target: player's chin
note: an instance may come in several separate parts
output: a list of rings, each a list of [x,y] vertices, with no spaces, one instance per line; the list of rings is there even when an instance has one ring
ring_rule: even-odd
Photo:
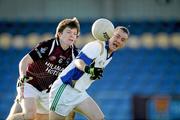
[[[114,51],[116,51],[124,47],[125,46],[119,46],[115,48],[114,47]]]
[[[123,44],[119,46],[118,49],[120,49],[124,47],[126,45]]]
[[[69,45],[73,45],[74,43],[74,41],[70,41],[70,39],[67,44]]]
[[[116,47],[111,48],[112,51],[117,51],[119,49]]]

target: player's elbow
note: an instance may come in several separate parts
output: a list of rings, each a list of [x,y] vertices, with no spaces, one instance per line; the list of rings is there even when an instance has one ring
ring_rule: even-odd
[[[84,71],[84,68],[86,64],[85,64],[83,60],[79,59],[75,59],[74,62],[75,66],[82,71]]]
[[[24,65],[26,67],[28,65],[32,63],[33,63],[33,59],[29,56],[31,55],[29,55],[28,54],[24,56],[19,63],[19,68],[23,67]]]

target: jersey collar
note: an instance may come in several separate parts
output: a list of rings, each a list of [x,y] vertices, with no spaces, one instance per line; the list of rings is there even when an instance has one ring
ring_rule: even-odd
[[[60,49],[65,52],[68,51],[74,47],[71,46],[66,50],[63,49],[60,42],[59,38],[56,38],[55,40],[57,47],[58,45]]]
[[[59,38],[57,38],[55,39],[57,46],[60,46],[60,43]]]

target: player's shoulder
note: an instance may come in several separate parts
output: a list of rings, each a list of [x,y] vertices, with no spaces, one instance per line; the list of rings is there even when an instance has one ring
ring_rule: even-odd
[[[57,43],[57,42],[56,38],[51,38],[53,39],[44,40],[39,43],[39,46],[49,46],[49,47],[53,45],[53,43],[58,44],[60,43]]]
[[[96,47],[103,46],[104,45],[104,41],[95,40],[95,41],[90,42],[86,45],[98,46]]]
[[[104,47],[103,48],[104,44],[103,46],[104,43],[98,40],[96,41],[94,41],[90,42],[83,47],[82,51],[84,52],[84,51],[89,54],[97,54],[95,55],[102,53],[102,51]]]
[[[95,41],[90,42],[86,45],[90,48],[96,50],[100,50],[103,51],[101,50],[105,47],[105,43],[106,42],[97,40]]]
[[[53,43],[56,39],[57,38],[50,38],[52,39],[44,40],[40,43],[50,44]]]

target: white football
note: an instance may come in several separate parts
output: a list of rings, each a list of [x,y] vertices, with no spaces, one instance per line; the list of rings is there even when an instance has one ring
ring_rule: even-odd
[[[101,19],[98,19],[93,23],[91,31],[94,38],[99,40],[103,41],[107,40],[112,37],[114,29],[114,27],[113,23],[109,20],[104,18],[99,18]]]

